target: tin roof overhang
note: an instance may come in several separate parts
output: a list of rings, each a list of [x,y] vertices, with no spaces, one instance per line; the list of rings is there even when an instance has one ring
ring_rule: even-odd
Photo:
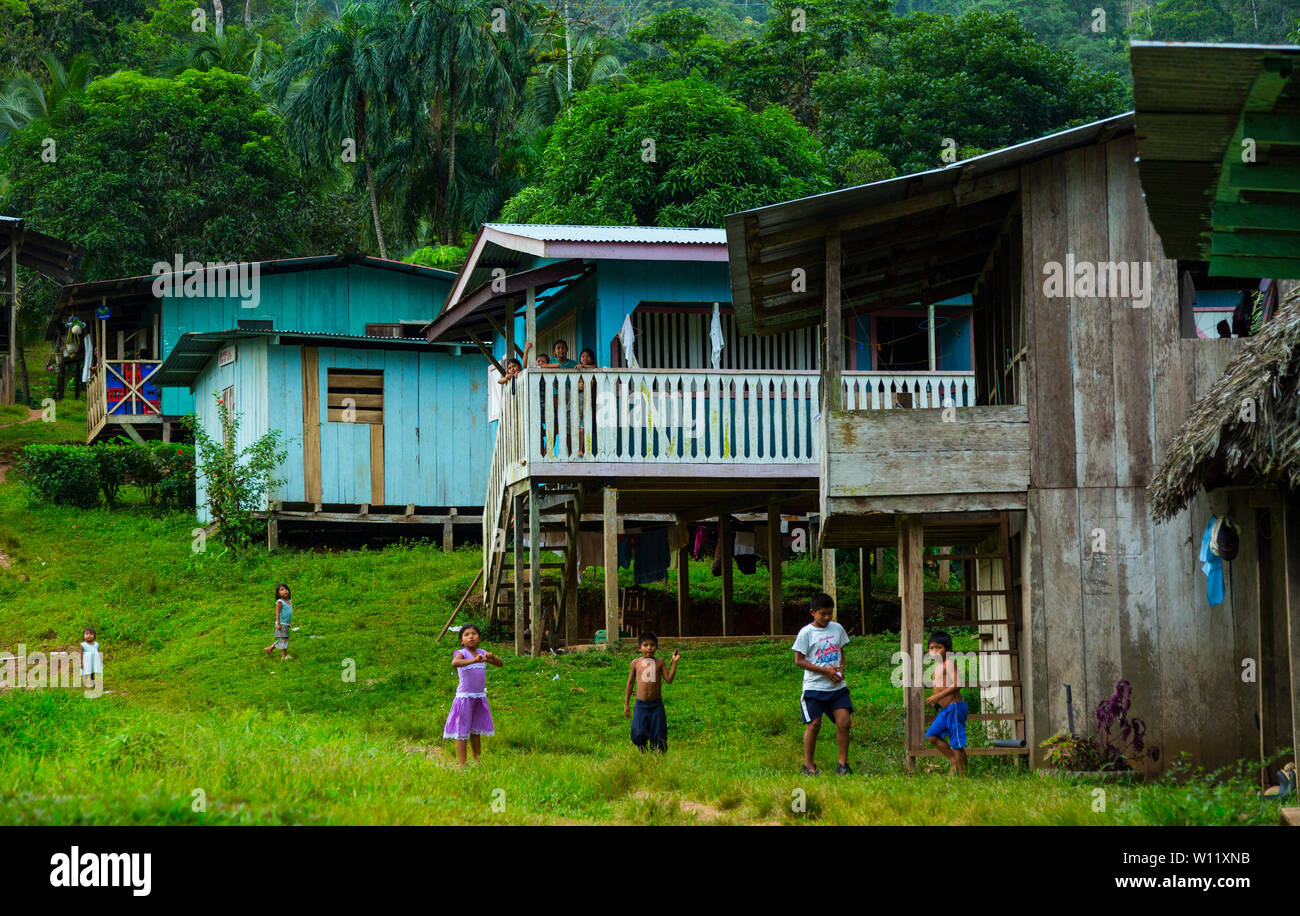
[[[38,272],[60,283],[68,283],[75,278],[84,254],[82,247],[28,228],[23,218],[0,216],[0,250],[6,250],[11,245],[17,245],[17,258],[19,265]],[[10,261],[6,257],[0,265],[0,275],[6,278],[0,287],[8,288],[7,275]]]
[[[842,309],[855,315],[921,301],[937,301],[970,292],[999,235],[1018,206],[1019,166],[1072,149],[1103,142],[1133,131],[1133,114],[1126,113],[932,170],[729,215],[726,220],[734,308],[742,332],[766,334],[819,323],[824,310],[824,277],[826,234],[839,230],[842,244]]]

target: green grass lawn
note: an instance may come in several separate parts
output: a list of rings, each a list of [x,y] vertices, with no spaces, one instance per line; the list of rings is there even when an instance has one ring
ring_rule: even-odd
[[[541,659],[515,658],[510,646],[490,645],[507,663],[489,672],[489,691],[498,734],[486,739],[483,764],[461,771],[441,733],[454,691],[451,636],[435,648],[432,641],[481,562],[474,548],[448,554],[424,544],[341,553],[255,550],[242,559],[191,550],[194,520],[183,512],[157,516],[142,505],[83,511],[32,506],[12,474],[0,494],[0,650],[76,648],[84,625],[98,629],[109,693],[91,700],[70,689],[5,689],[0,699],[0,824],[318,823],[401,824],[477,823],[1012,824],[1272,823],[1277,816],[1241,787],[1107,786],[1103,812],[1091,787],[1019,772],[1006,759],[973,759],[970,780],[949,780],[945,767],[908,776],[902,764],[901,696],[889,683],[894,635],[855,639],[846,656],[855,705],[850,777],[800,777],[799,673],[784,642],[685,650],[677,681],[664,688],[670,726],[670,754],[643,756],[630,746],[622,705],[628,658],[588,652]],[[270,660],[259,651],[271,640],[272,589],[281,580],[293,586],[295,614],[290,661]],[[60,411],[59,423],[0,428],[0,456],[20,434],[76,437],[75,409]],[[818,758],[824,770],[834,765],[833,728],[823,728]],[[355,664],[355,682],[342,675]]]

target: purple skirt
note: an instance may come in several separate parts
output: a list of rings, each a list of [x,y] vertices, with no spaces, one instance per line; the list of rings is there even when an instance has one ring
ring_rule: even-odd
[[[453,701],[444,729],[444,739],[466,740],[472,735],[490,736],[494,734],[494,727],[486,697],[458,696]]]

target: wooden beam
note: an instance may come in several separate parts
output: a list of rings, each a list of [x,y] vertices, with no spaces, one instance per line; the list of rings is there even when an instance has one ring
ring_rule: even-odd
[[[507,342],[507,359],[512,352],[522,359],[524,353],[512,339],[513,335],[508,335],[503,326],[489,315],[485,313],[483,317],[496,333],[502,336]]]
[[[829,411],[842,408],[843,396],[841,381],[842,353],[842,311],[840,281],[841,259],[841,237],[838,231],[826,235],[825,250],[825,321],[824,348],[821,372],[822,412],[823,417],[828,416]]]
[[[374,505],[385,505],[385,453],[384,426],[380,424],[371,424],[370,429],[370,503]]]
[[[540,562],[541,547],[540,512],[537,487],[533,483],[529,489],[528,501],[529,509],[529,587],[531,630],[531,653],[534,658],[541,656],[544,630],[543,595]]]
[[[1293,760],[1300,760],[1300,497],[1293,493],[1288,496],[1286,506],[1282,512],[1283,522],[1284,549],[1281,554],[1286,558],[1284,592],[1279,603],[1286,616],[1288,645],[1285,650],[1289,654],[1291,723],[1291,743]],[[1275,656],[1281,654],[1284,648],[1279,646]]]
[[[526,299],[525,303],[526,341],[537,348],[537,326],[536,303],[536,287],[530,285],[526,291]],[[533,353],[534,359],[539,354]]]
[[[863,635],[871,634],[871,620],[869,610],[872,572],[868,564],[868,548],[859,548],[859,587],[860,609]]]
[[[616,652],[619,644],[620,633],[619,626],[619,604],[617,539],[618,535],[617,490],[611,487],[603,487],[603,549],[605,573],[605,623],[607,651]]]
[[[898,518],[898,581],[900,601],[900,635],[901,647],[907,668],[904,697],[905,752],[909,771],[914,771],[917,752],[922,749],[924,685],[912,683],[912,673],[922,660],[923,647],[924,603],[923,553],[923,525],[919,517],[907,515]]]
[[[1209,259],[1209,275],[1214,276],[1239,277],[1265,277],[1293,279],[1300,278],[1300,258],[1277,258],[1224,256],[1212,255]]]
[[[506,372],[502,365],[495,357],[491,351],[479,337],[471,329],[466,332],[478,349],[483,353],[502,376],[506,375]]]
[[[734,618],[733,570],[734,534],[730,515],[723,514],[719,519],[719,541],[721,564],[721,597],[722,635],[727,636],[735,635]]]
[[[1242,132],[1244,138],[1252,139],[1258,144],[1270,144],[1296,146],[1300,144],[1300,122],[1293,114],[1280,114],[1274,111],[1244,112]]]
[[[689,567],[690,553],[689,546],[684,546],[678,549],[677,590],[677,602],[678,636],[690,636],[690,624],[691,608],[689,574]]]
[[[316,347],[303,347],[301,351],[303,407],[304,502],[322,503],[320,403],[318,352]]]
[[[522,656],[524,652],[524,632],[526,628],[526,615],[523,590],[523,515],[525,494],[521,493],[513,497],[512,515],[513,519],[513,587],[514,622],[514,639],[516,656]]]
[[[781,517],[779,505],[772,503],[768,507],[766,549],[769,572],[769,633],[776,635],[783,632],[782,540],[780,531]]]
[[[836,601],[833,615],[833,619],[837,620],[839,611],[836,584],[836,553],[834,549],[823,549],[821,553],[823,591]]]
[[[1300,168],[1276,165],[1250,164],[1228,166],[1228,183],[1231,188],[1238,191],[1262,191],[1295,192],[1300,191]]]
[[[579,615],[578,593],[582,571],[578,565],[577,556],[580,533],[581,503],[581,490],[576,495],[566,514],[567,548],[565,555],[565,571],[566,586],[564,608],[564,633],[566,646],[578,643]]]

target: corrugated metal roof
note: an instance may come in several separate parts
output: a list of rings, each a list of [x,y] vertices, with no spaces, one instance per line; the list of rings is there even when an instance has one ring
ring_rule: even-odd
[[[722,229],[683,227],[599,226],[588,225],[487,223],[488,227],[507,234],[545,241],[569,241],[626,244],[666,243],[675,244],[726,244],[726,232]]]
[[[186,332],[152,376],[155,384],[166,387],[190,387],[214,354],[228,341],[256,338],[275,338],[276,342],[291,345],[302,342],[309,342],[314,345],[335,345],[346,348],[419,350],[445,350],[457,344],[430,343],[424,337],[400,338],[277,329],[269,330],[229,329],[209,332]]]

